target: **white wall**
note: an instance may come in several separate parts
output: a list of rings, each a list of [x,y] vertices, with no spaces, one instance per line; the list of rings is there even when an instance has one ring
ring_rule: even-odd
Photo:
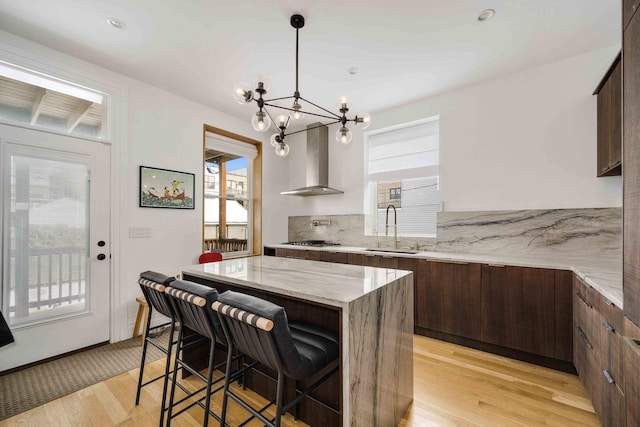
[[[441,189],[445,211],[557,208],[618,207],[622,204],[622,177],[596,178],[596,98],[591,94],[620,49],[619,45],[487,81],[385,111],[372,114],[373,130],[440,114],[441,162]],[[362,213],[363,162],[362,135],[355,134],[351,145],[344,147],[330,139],[330,185],[345,191],[345,195],[299,198],[290,201],[291,215]],[[294,188],[304,182],[303,157],[298,158],[297,146],[291,145],[290,182]],[[354,100],[364,107],[367,100]]]
[[[439,114],[441,118],[442,192],[446,210],[479,210],[621,206],[621,181],[619,177],[595,179],[595,98],[590,95],[616,53],[612,47],[463,89],[373,115],[374,129]],[[254,138],[258,137],[248,123],[129,78],[0,31],[0,58],[113,92],[117,125],[113,150],[114,189],[113,241],[114,327],[112,336],[117,340],[129,337],[135,314],[135,297],[140,294],[135,279],[142,270],[153,269],[174,275],[182,266],[194,263],[201,247],[201,203],[192,211],[138,208],[138,166],[143,165],[194,172],[197,184],[202,178],[201,156],[202,126],[207,124]],[[286,241],[288,215],[363,213],[363,134],[355,129],[352,143],[344,146],[332,138],[336,128],[330,130],[329,186],[345,191],[344,195],[301,198],[278,195],[282,191],[305,185],[305,134],[290,138],[291,152],[289,158],[279,159],[267,143],[263,151],[263,243]],[[133,239],[128,237],[129,227],[151,227],[151,238]],[[366,106],[366,100],[358,100],[358,105]]]
[[[112,224],[113,306],[115,320],[112,324],[112,339],[118,340],[130,337],[137,308],[135,297],[141,294],[136,281],[140,271],[154,270],[170,274],[177,274],[182,266],[195,264],[201,251],[202,225],[202,191],[198,184],[202,182],[202,159],[203,125],[207,124],[256,139],[260,139],[249,123],[124,76],[93,65],[5,32],[0,31],[0,59],[39,70],[43,72],[110,92],[114,95],[116,129],[113,140],[112,155],[113,182],[112,201],[115,208]],[[193,172],[196,176],[196,209],[190,210],[138,208],[139,165]],[[286,187],[288,172],[277,166],[273,150],[265,150],[263,157],[263,217],[266,223],[263,227],[265,241],[280,241],[287,233],[287,208],[269,195],[272,187]],[[129,238],[129,227],[147,227],[151,229],[151,238]],[[235,102],[230,94],[229,102]]]

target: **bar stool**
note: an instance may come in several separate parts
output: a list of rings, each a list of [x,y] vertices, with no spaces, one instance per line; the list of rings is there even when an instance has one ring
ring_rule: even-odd
[[[225,379],[221,426],[225,426],[228,398],[231,398],[252,414],[242,425],[254,417],[267,426],[280,427],[282,414],[291,408],[331,376],[338,370],[339,342],[337,333],[304,322],[288,322],[284,308],[259,298],[232,291],[226,291],[211,306],[219,315],[229,348]],[[261,409],[254,408],[229,389],[228,385],[256,364],[245,366],[235,372],[231,372],[232,361],[231,356],[236,349],[277,372],[276,399]],[[306,389],[301,391],[296,388],[296,397],[285,405],[283,402],[284,376],[297,380],[309,379],[318,376],[321,370],[329,370]],[[275,403],[276,407],[275,420],[269,420],[261,413]],[[340,411],[320,402],[324,406],[336,413]]]
[[[212,303],[217,300],[218,294],[216,289],[192,282],[181,280],[177,280],[164,290],[168,296],[180,325],[177,342],[177,348],[173,372],[172,384],[169,401],[167,419],[167,426],[171,424],[171,420],[186,410],[197,404],[204,409],[204,415],[203,426],[208,426],[209,414],[220,420],[219,416],[210,410],[211,395],[223,388],[223,377],[213,382],[213,371],[226,365],[226,361],[214,366],[216,348],[227,350],[226,340],[218,317],[210,308]],[[208,369],[206,377],[183,360],[182,352],[193,344],[186,341],[190,336],[185,337],[185,327],[199,335],[207,338],[210,342]],[[205,386],[194,392],[190,391],[177,380],[177,372],[181,367],[205,382]],[[174,407],[188,399],[196,398],[194,402],[173,414]],[[178,386],[187,396],[175,403],[175,390]],[[207,389],[204,397],[197,398],[196,395]],[[220,383],[219,387],[212,391],[213,385]],[[200,402],[205,398],[205,403]]]
[[[172,350],[174,344],[175,314],[164,291],[166,286],[175,280],[174,277],[151,271],[147,271],[140,274],[138,282],[141,288],[148,310],[143,335],[143,345],[139,376],[136,394],[135,405],[139,404],[141,389],[145,386],[163,378],[163,391],[161,407],[160,421],[159,425],[163,426],[167,388]],[[166,355],[165,371],[164,374],[143,383],[143,375],[146,362],[146,358],[148,343],[155,347]],[[167,326],[170,327],[168,343],[166,344],[150,336],[153,331],[158,331]],[[164,323],[150,328],[151,317],[154,310],[169,318],[169,322]]]

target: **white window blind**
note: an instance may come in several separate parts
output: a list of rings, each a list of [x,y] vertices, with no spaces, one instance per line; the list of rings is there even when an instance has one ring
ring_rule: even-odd
[[[365,199],[371,201],[367,210],[374,218],[374,228],[382,235],[386,234],[385,223],[387,219],[387,207],[392,204],[397,210],[398,236],[424,237],[435,236],[437,228],[437,212],[442,210],[439,188],[439,120],[437,116],[422,121],[372,132],[366,135],[366,173],[367,187],[373,192]],[[400,188],[400,199],[392,198],[387,188]],[[393,210],[389,210],[389,223],[393,225]],[[389,229],[390,234],[394,231]]]
[[[247,143],[229,138],[222,135],[206,132],[206,143],[205,141],[206,148],[215,150],[247,158],[252,160],[256,158],[258,153],[257,148],[252,144]]]
[[[407,126],[399,129],[385,130],[368,135],[368,173],[370,181],[388,181],[396,179],[404,179],[438,175],[439,161],[439,121],[436,119],[421,123]]]

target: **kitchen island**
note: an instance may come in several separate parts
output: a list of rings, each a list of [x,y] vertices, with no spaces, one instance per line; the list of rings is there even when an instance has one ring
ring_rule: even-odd
[[[337,377],[317,390],[316,398],[339,408],[341,414],[335,423],[330,423],[331,415],[312,399],[302,400],[298,414],[300,419],[311,425],[380,426],[396,426],[413,399],[413,277],[410,271],[271,257],[233,258],[219,262],[187,267],[183,269],[183,278],[215,287],[221,292],[230,289],[264,298],[285,307],[289,320],[310,322],[339,332],[341,348],[340,368]],[[257,392],[271,388],[256,380]]]

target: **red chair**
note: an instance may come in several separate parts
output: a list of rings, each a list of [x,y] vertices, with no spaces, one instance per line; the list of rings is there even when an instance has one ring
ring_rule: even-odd
[[[201,264],[215,262],[221,261],[223,258],[221,253],[217,252],[208,252],[201,254],[199,257],[199,264]]]

